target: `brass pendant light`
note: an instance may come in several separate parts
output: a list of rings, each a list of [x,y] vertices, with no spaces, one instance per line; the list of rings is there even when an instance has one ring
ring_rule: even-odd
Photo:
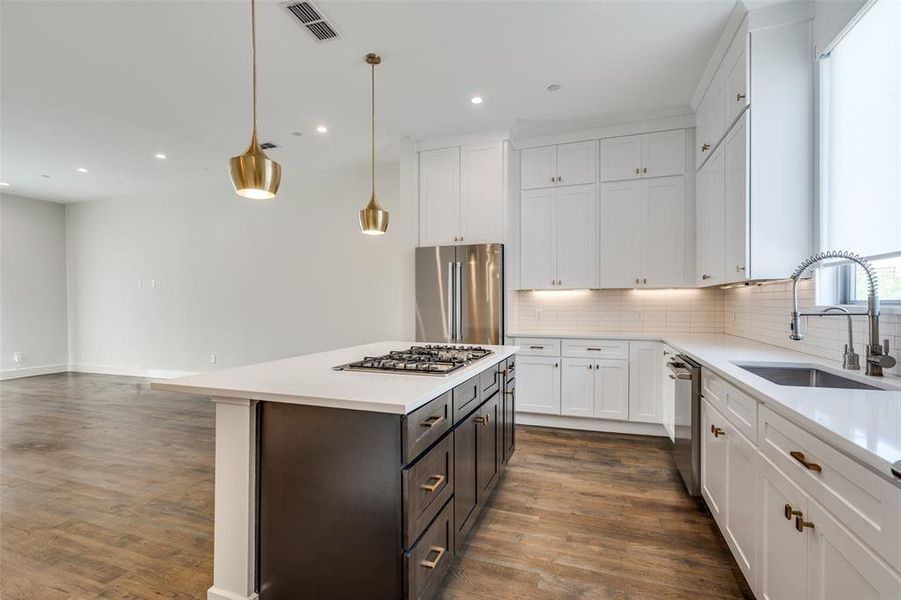
[[[359,220],[362,233],[369,235],[383,235],[388,229],[389,213],[378,204],[375,192],[375,98],[374,77],[375,65],[380,64],[381,59],[378,55],[371,53],[365,57],[365,62],[371,66],[371,175],[372,193],[369,202],[365,208],[359,211]]]
[[[257,119],[256,48],[255,13],[255,0],[251,0],[252,48],[252,80],[253,90],[252,103],[253,125],[252,136],[249,146],[241,155],[230,158],[229,165],[231,180],[237,194],[250,199],[270,199],[276,196],[280,182],[281,170],[280,165],[265,154],[258,141],[256,129]]]

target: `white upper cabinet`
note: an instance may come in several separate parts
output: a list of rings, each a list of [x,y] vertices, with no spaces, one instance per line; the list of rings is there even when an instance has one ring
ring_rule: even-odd
[[[557,185],[573,185],[592,184],[596,182],[597,157],[597,141],[590,141],[557,145]]]
[[[523,192],[521,200],[521,257],[521,287],[528,289],[549,289],[555,287],[557,277],[556,226],[556,189],[540,189]]]
[[[547,187],[588,184],[596,183],[597,141],[589,141],[523,149],[520,156],[521,174],[520,188],[524,190]]]
[[[723,60],[724,94],[724,101],[726,109],[725,118],[726,127],[734,121],[750,103],[748,81],[747,57],[746,48],[748,41],[748,37],[742,28],[737,34]]]
[[[523,149],[520,154],[521,174],[521,189],[525,190],[552,186],[556,185],[557,167],[557,150],[555,145],[542,147]]]
[[[700,167],[712,154],[719,142],[725,130],[726,113],[725,100],[725,83],[721,72],[718,72],[697,110],[696,117],[695,165]]]
[[[597,204],[595,187],[591,184],[560,189],[556,191],[556,224],[557,288],[566,289],[598,288],[597,249],[598,236],[597,225]]]
[[[602,288],[662,287],[678,287],[686,285],[685,259],[687,231],[686,214],[688,200],[686,196],[684,177],[677,176],[643,181],[624,181],[601,184],[600,215],[600,284]]]
[[[503,141],[493,143],[456,146],[419,152],[420,246],[478,243],[503,243],[504,188]]]
[[[459,235],[460,241],[467,244],[488,243],[497,243],[503,241],[503,211],[504,207],[503,170],[503,150],[501,142],[461,147],[461,184],[460,213],[461,227]]]
[[[722,149],[718,148],[711,159],[697,173],[696,184],[696,284],[700,286],[718,285],[725,282],[725,264],[724,260],[725,244],[725,220],[724,197],[725,190],[724,169],[724,161]]]
[[[602,182],[635,179],[640,178],[642,161],[641,153],[642,147],[640,135],[618,137],[601,139],[600,144],[600,178]]]
[[[456,242],[460,228],[460,147],[447,148],[420,152],[419,157],[420,238],[420,243],[424,246],[451,244]]]
[[[724,277],[731,281],[738,281],[746,278],[748,273],[748,244],[749,238],[748,215],[747,160],[747,112],[730,131],[723,143],[724,192],[725,246]]]
[[[600,165],[602,182],[677,175],[682,175],[685,170],[685,131],[680,129],[646,134],[602,139],[600,143]]]
[[[521,260],[520,287],[526,289],[581,289],[598,287],[597,254],[597,203],[594,185],[586,185],[554,189],[543,189],[523,191],[521,199]]]

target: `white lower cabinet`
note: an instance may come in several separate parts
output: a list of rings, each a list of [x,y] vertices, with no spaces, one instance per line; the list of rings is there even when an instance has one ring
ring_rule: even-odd
[[[724,416],[705,396],[717,391],[720,399],[731,397],[734,387],[723,379],[714,377],[708,383],[701,409],[701,486],[702,494],[744,576],[758,598],[770,600],[826,600],[901,599],[901,576],[877,548],[890,553],[892,545],[883,545],[865,525],[853,519],[842,519],[825,507],[839,490],[849,490],[848,481],[875,477],[862,466],[856,465],[853,473],[843,457],[835,456],[824,446],[814,454],[811,440],[805,448],[810,461],[816,460],[819,470],[795,468],[797,460],[780,451],[779,441],[792,448],[802,436],[794,425],[785,424],[766,407],[743,410]],[[895,488],[892,496],[871,480],[867,488],[885,504],[888,513],[901,514],[901,490]],[[871,498],[864,494],[847,493],[845,500],[849,507],[856,507],[856,513],[872,512]],[[898,536],[896,520],[884,518],[883,536]],[[745,417],[759,417],[761,427],[749,429]],[[815,486],[805,479],[815,477],[823,479]],[[761,447],[742,433],[760,438]],[[785,430],[795,438],[786,437]]]
[[[555,357],[527,356],[519,355],[517,359],[517,410],[524,412],[550,414],[560,414],[561,409],[560,366],[560,359]]]
[[[596,360],[581,358],[563,358],[561,414],[569,416],[579,416],[621,420],[627,420],[629,416],[629,362],[624,360]]]
[[[629,347],[630,384],[629,389],[629,419],[636,422],[663,423],[663,417],[660,379],[662,360],[662,345],[658,342],[630,342]]]

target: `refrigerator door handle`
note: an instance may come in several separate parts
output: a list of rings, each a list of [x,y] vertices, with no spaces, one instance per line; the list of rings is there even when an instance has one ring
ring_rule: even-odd
[[[458,343],[463,341],[462,313],[462,261],[456,261],[455,278],[455,324],[456,326],[455,339]]]
[[[447,332],[450,340],[454,341],[456,329],[455,316],[455,263],[452,261],[448,261],[447,280]]]

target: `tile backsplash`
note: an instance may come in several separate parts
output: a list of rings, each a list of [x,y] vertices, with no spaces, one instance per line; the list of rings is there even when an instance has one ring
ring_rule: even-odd
[[[508,330],[521,334],[581,334],[590,335],[624,333],[724,333],[807,353],[839,362],[847,339],[847,319],[835,317],[808,317],[805,324],[806,338],[798,343],[788,338],[792,300],[791,282],[776,282],[762,285],[727,289],[526,291],[513,292]],[[889,339],[892,355],[901,363],[901,314],[883,314],[880,321],[881,337]],[[853,317],[855,348],[863,360],[867,338],[867,321],[865,317]],[[801,310],[815,306],[814,280],[804,280],[798,285]],[[901,364],[889,371],[901,376]]]
[[[807,353],[832,360],[840,361],[848,338],[847,319],[842,317],[804,317],[802,325],[805,329],[805,340],[793,341],[789,339],[792,304],[792,282],[779,282],[769,284],[725,290],[725,312],[724,333]],[[880,319],[880,337],[889,340],[892,355],[900,362],[899,344],[901,344],[901,315],[884,313]],[[868,335],[868,325],[866,317],[852,317],[855,349],[861,356],[862,370]],[[811,279],[802,281],[799,285],[799,302],[802,312],[815,306],[815,282]],[[888,372],[901,375],[901,367],[897,366]],[[865,311],[865,307],[861,307],[855,310]]]
[[[675,289],[671,290],[588,290],[560,291],[520,291],[514,293],[512,316],[510,320],[510,330],[520,333],[658,333],[723,333],[724,291],[709,289]]]

